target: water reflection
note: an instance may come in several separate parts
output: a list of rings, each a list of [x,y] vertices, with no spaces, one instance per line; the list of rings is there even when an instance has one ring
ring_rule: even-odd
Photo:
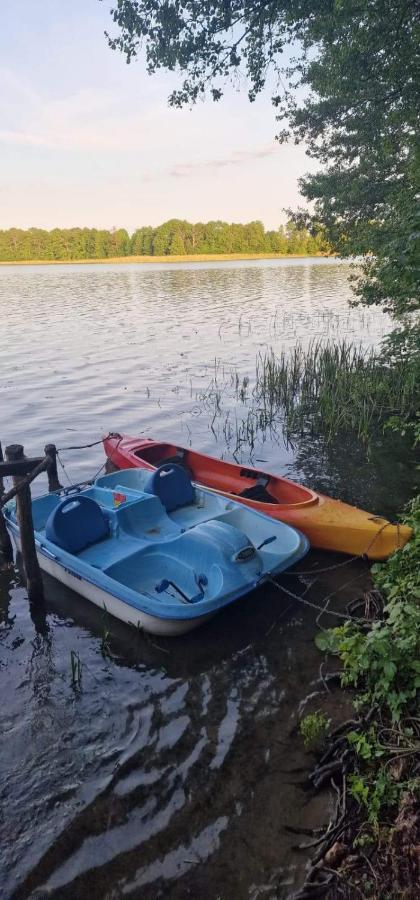
[[[415,491],[415,482],[419,483],[416,461],[417,456],[409,436],[403,437],[382,429],[371,435],[369,449],[363,441],[352,435],[337,435],[326,445],[321,436],[313,434],[299,435],[294,442],[295,457],[287,468],[289,477],[306,484],[317,490],[352,504],[373,510],[377,514],[395,520]]]

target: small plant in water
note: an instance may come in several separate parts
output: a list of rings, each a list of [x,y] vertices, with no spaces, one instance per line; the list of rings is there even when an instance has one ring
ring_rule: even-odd
[[[302,719],[300,723],[300,732],[303,738],[305,749],[309,750],[323,743],[330,725],[330,720],[323,712],[317,711],[315,713],[309,714]]]
[[[81,682],[82,674],[82,663],[78,652],[71,650],[70,654],[71,670],[71,682],[72,686],[80,686]]]
[[[110,660],[111,658],[110,641],[111,633],[108,614],[105,604],[102,617],[102,632],[101,643],[100,647],[103,658]]]

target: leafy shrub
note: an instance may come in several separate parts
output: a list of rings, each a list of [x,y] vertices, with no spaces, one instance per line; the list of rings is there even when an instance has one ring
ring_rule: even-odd
[[[368,629],[351,622],[317,635],[316,642],[319,649],[338,654],[343,664],[342,686],[362,687],[362,691],[356,699],[356,707],[379,705],[387,710],[393,723],[398,723],[404,713],[406,706],[415,700],[420,684],[420,496],[412,501],[405,519],[413,528],[413,539],[402,549],[397,551],[386,563],[373,565],[372,571],[376,585],[382,592],[386,601],[383,621],[374,622]]]
[[[319,634],[316,639],[318,648],[331,653],[338,654],[343,665],[342,684],[356,689],[354,704],[361,714],[359,727],[347,733],[347,740],[355,755],[354,771],[348,776],[349,792],[365,810],[367,824],[377,830],[381,811],[398,803],[404,790],[419,790],[419,780],[409,776],[415,774],[411,766],[420,749],[413,725],[418,722],[417,701],[420,684],[420,496],[411,501],[404,521],[413,528],[413,537],[405,547],[395,553],[385,563],[372,566],[374,580],[385,600],[383,619],[366,626],[348,620],[344,625]]]

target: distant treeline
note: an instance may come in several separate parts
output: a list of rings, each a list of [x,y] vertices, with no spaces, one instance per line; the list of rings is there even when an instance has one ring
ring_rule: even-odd
[[[276,230],[265,231],[262,221],[255,221],[245,224],[231,224],[221,221],[192,224],[182,220],[172,219],[157,227],[147,226],[139,228],[131,235],[124,229],[101,230],[89,228],[54,229],[50,231],[36,228],[0,230],[0,261],[91,259],[127,256],[174,256],[190,254],[273,253],[313,255],[329,250],[321,231],[312,234],[290,222]]]

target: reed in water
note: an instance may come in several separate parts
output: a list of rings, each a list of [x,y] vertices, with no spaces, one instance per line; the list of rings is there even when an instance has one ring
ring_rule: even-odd
[[[257,406],[267,412],[265,418],[272,421],[279,412],[283,415],[286,435],[305,433],[311,430],[321,433],[330,441],[337,433],[349,431],[367,441],[373,428],[395,415],[408,422],[415,416],[419,403],[419,362],[402,359],[391,363],[375,351],[350,342],[337,342],[314,342],[306,349],[299,344],[290,352],[284,351],[279,355],[269,352],[257,358],[255,383],[253,395]]]
[[[239,376],[237,371],[222,370],[216,363],[210,383],[196,394],[196,400],[212,414],[211,428],[217,438],[224,438],[227,447],[236,459],[245,448],[251,455],[258,441],[264,441],[268,437],[292,446],[307,435],[321,438],[324,445],[328,446],[339,436],[350,435],[369,451],[370,442],[385,428],[397,426],[396,430],[416,433],[417,411],[420,405],[420,361],[415,355],[391,359],[385,350],[366,349],[352,341],[315,341],[306,348],[299,343],[291,350],[282,350],[278,355],[272,350],[257,356],[254,376]]]

